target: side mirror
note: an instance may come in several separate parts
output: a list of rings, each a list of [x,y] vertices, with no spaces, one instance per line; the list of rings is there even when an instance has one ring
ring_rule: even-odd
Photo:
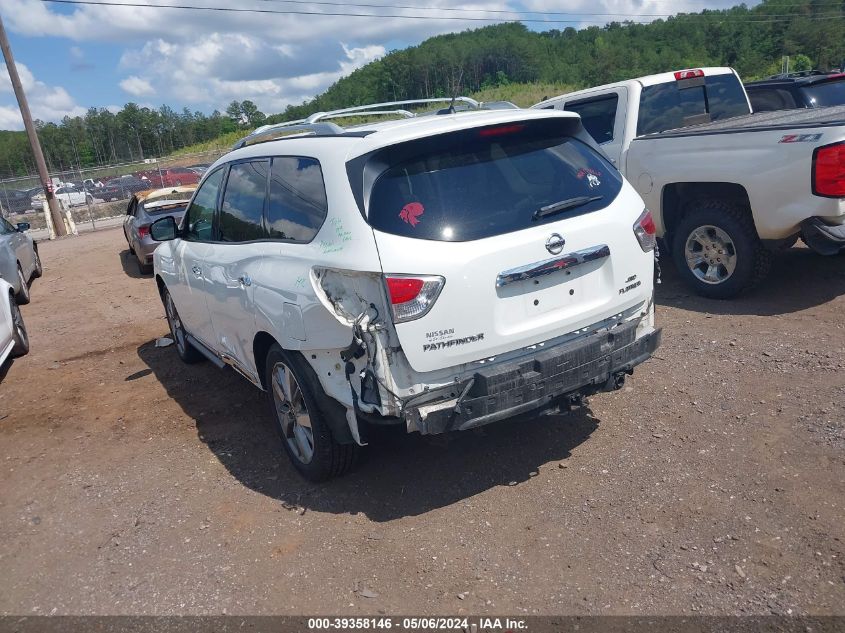
[[[16,225],[17,231],[20,232],[24,232],[31,229],[31,224],[27,222],[21,222]]]
[[[176,223],[175,218],[171,216],[167,216],[157,220],[150,225],[150,235],[154,241],[167,241],[175,239],[178,234],[178,229]]]

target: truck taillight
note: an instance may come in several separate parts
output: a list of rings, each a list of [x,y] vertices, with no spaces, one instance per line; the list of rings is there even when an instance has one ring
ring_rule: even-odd
[[[815,195],[827,197],[845,197],[845,141],[821,147],[814,150],[812,168],[812,191]]]
[[[416,319],[422,317],[430,310],[440,293],[446,280],[439,276],[419,276],[385,275],[385,282],[392,308],[394,323],[399,323]]]
[[[138,234],[140,239],[143,239],[149,235],[150,231],[150,226],[146,225],[147,226],[139,226],[138,229]]]
[[[705,76],[703,70],[699,69],[689,69],[675,72],[674,76],[676,80],[680,81],[680,80],[696,78]]]
[[[651,212],[646,208],[634,224],[633,229],[635,235],[643,251],[647,252],[655,249],[656,243],[656,227]]]

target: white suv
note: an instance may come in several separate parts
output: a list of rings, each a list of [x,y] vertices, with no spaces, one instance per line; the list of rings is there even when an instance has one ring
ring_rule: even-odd
[[[366,439],[367,424],[395,423],[425,434],[467,429],[527,412],[565,408],[592,393],[619,388],[634,366],[648,359],[661,340],[653,321],[654,224],[640,197],[600,152],[575,113],[487,106],[459,97],[462,104],[419,116],[395,108],[411,102],[384,104],[315,115],[306,120],[259,129],[208,169],[179,227],[170,216],[153,223],[150,234],[164,243],[154,253],[155,276],[180,358],[189,363],[206,357],[221,367],[229,365],[268,394],[284,448],[298,470],[309,479],[321,480],[348,470]],[[373,114],[397,113],[408,118],[342,128],[325,120],[362,112]]]

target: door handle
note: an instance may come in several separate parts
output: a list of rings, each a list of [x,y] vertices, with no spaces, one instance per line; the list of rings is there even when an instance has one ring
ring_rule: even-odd
[[[250,276],[245,274],[239,277],[238,280],[241,285],[246,287],[251,286],[252,282]]]
[[[192,269],[193,274],[197,277],[200,277],[202,273],[202,269],[201,268],[197,266],[193,266]]]

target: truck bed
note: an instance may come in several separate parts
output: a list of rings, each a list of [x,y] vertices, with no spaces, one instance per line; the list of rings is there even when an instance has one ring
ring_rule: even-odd
[[[845,105],[810,109],[800,109],[773,111],[750,114],[693,126],[641,136],[633,140],[645,140],[659,138],[694,136],[778,130],[789,130],[845,125]]]

